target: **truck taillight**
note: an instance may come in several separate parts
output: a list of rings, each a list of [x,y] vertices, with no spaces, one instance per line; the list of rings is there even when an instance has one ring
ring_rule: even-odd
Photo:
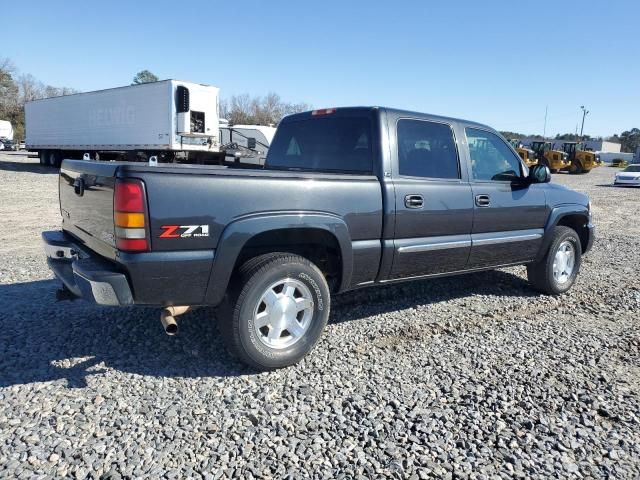
[[[115,184],[114,195],[114,218],[116,245],[119,250],[140,252],[149,250],[149,244],[147,232],[146,215],[146,203],[144,187],[143,183],[139,180],[117,180]]]

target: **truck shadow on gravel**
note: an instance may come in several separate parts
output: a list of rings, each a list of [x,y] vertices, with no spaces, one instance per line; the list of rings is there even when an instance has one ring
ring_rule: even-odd
[[[0,159],[0,171],[5,171],[22,172],[44,174],[53,174],[57,175],[59,173],[59,169],[53,167],[40,165],[39,162],[25,162],[9,161]]]
[[[70,388],[99,387],[92,384],[91,377],[97,375],[118,375],[122,372],[158,377],[223,377],[256,373],[229,356],[217,333],[214,309],[205,308],[197,309],[180,317],[180,333],[174,337],[165,336],[160,325],[158,308],[135,307],[125,308],[98,307],[82,301],[55,302],[55,294],[58,284],[54,279],[32,282],[0,285],[0,300],[5,306],[0,318],[0,387],[38,382],[61,381]],[[330,319],[331,323],[363,320],[396,310],[442,302],[474,294],[526,297],[537,295],[524,280],[508,272],[491,271],[462,276],[365,289],[336,296]]]
[[[349,292],[336,296],[332,304],[333,311],[330,322],[335,323],[351,321],[404,309],[444,302],[473,295],[493,295],[509,297],[534,297],[539,295],[526,280],[509,272],[496,270],[456,276],[409,282],[383,286],[377,286]]]

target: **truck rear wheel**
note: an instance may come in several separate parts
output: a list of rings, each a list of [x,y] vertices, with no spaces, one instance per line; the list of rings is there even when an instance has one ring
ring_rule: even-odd
[[[528,281],[538,290],[546,294],[555,295],[564,293],[572,287],[577,277],[581,264],[581,244],[577,233],[569,227],[559,226],[554,229],[552,242],[545,256],[540,260],[527,266]]]
[[[272,253],[250,259],[238,271],[234,278],[229,297],[223,306],[219,323],[220,332],[231,353],[247,364],[260,370],[268,370],[285,367],[296,363],[312,350],[320,337],[329,317],[330,305],[330,293],[324,275],[312,262],[300,256],[287,253]]]

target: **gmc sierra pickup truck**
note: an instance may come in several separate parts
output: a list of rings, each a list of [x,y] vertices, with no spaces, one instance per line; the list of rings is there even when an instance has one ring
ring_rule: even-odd
[[[317,110],[285,117],[278,128],[264,165],[251,170],[218,166],[172,165],[64,160],[58,181],[62,230],[42,233],[49,264],[67,293],[104,305],[158,305],[166,333],[177,331],[176,316],[195,306],[220,306],[219,329],[231,351],[243,361],[261,370],[293,365],[313,348],[328,320],[331,295],[356,288],[526,264],[530,283],[546,294],[562,294],[574,284],[583,256],[592,246],[594,234],[588,197],[552,183],[547,166],[527,167],[506,140],[490,127],[468,121],[378,107]]]

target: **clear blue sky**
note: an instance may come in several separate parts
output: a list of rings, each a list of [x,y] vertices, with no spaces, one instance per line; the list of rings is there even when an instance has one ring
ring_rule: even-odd
[[[0,56],[11,58],[21,73],[30,73],[49,85],[71,87],[85,91],[129,84],[135,73],[147,68],[162,78],[176,78],[217,85],[223,97],[243,93],[262,95],[273,90],[289,101],[311,103],[315,108],[346,105],[384,105],[471,119],[499,128],[528,133],[542,133],[545,105],[549,107],[547,134],[574,132],[584,103],[591,112],[586,119],[585,134],[608,135],[640,125],[640,3],[636,0],[599,2],[573,1],[494,2],[490,0],[428,1],[256,1],[74,1],[11,2],[3,7],[0,34]]]

